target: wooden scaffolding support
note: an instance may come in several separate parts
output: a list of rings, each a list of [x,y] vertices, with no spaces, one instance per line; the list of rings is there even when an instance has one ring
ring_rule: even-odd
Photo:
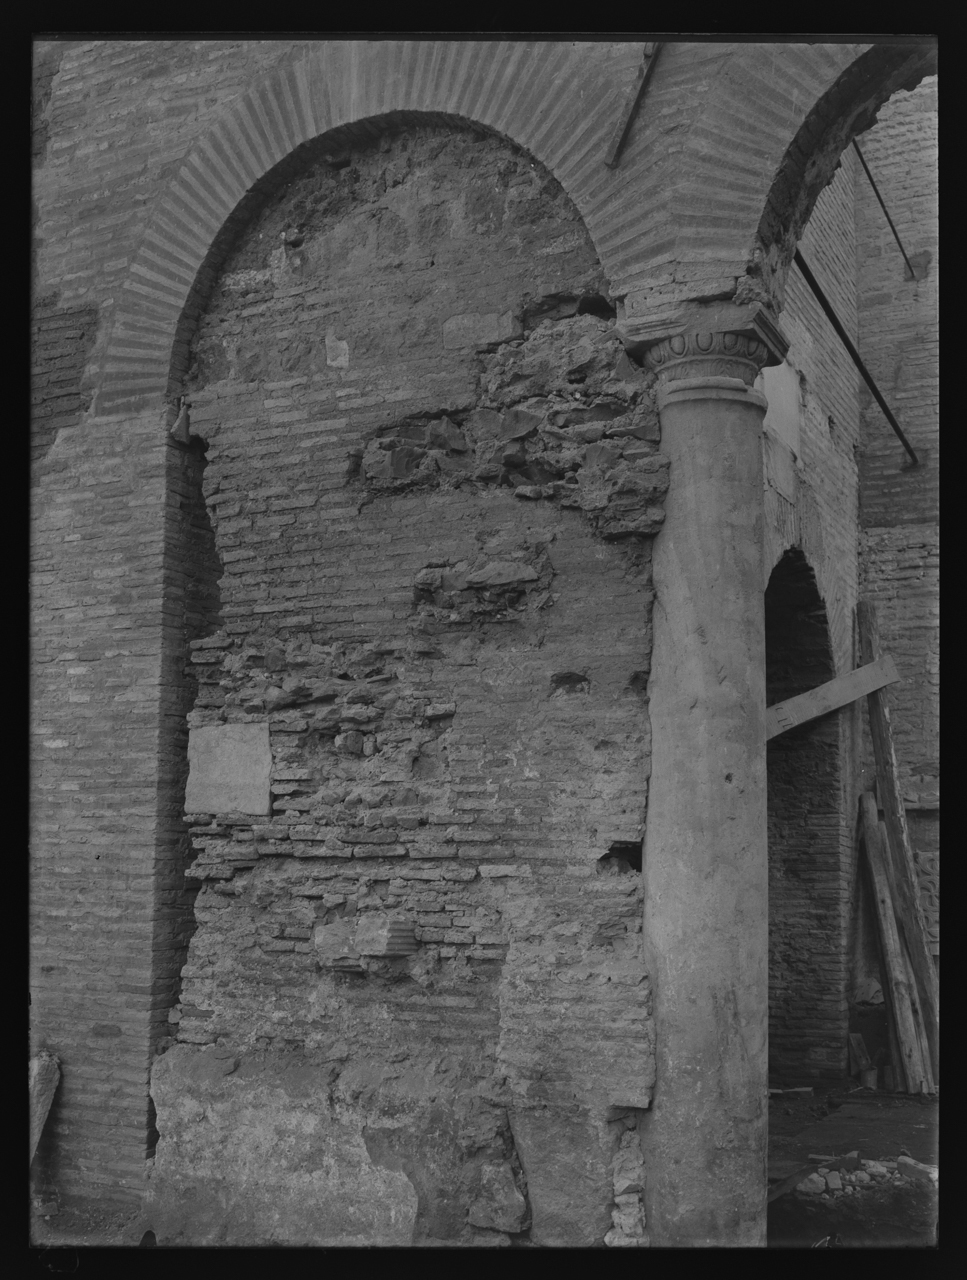
[[[879,818],[877,799],[867,791],[860,798],[860,839],[865,850],[875,903],[897,1089],[911,1093],[934,1092],[939,1078],[939,1004],[935,971],[928,947],[914,853],[908,831],[885,692],[883,688],[868,692],[867,699],[876,773],[877,795],[884,819]],[[879,639],[875,610],[869,602],[861,601],[857,608],[861,661],[868,664],[879,659]]]

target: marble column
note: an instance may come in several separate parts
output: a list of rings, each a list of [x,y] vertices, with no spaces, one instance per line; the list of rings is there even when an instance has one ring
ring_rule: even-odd
[[[644,858],[645,932],[655,996],[658,1073],[654,1103],[645,1123],[646,1205],[651,1242],[659,1246],[764,1246],[767,1178],[768,876],[767,869],[762,434],[765,399],[751,386],[771,352],[752,327],[739,331],[703,331],[700,321],[647,347],[647,362],[657,373],[662,446],[671,464],[665,523],[654,544],[654,651],[649,690],[653,751]]]

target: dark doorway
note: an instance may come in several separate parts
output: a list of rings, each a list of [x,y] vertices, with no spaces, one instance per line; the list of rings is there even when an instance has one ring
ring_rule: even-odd
[[[843,820],[840,715],[835,712],[770,739],[767,749],[770,923],[769,1031],[770,1041],[770,1075],[775,1083],[792,1084],[842,1075],[847,1062],[847,938],[850,856]],[[834,676],[826,610],[813,572],[801,551],[789,548],[773,570],[765,595],[767,702],[770,706],[822,684]]]

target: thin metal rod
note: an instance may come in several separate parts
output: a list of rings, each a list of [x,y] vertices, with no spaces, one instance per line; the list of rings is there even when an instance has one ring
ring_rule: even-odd
[[[857,368],[914,465],[919,465],[919,460],[861,358],[818,283],[797,248],[794,261],[847,350]]]
[[[612,138],[604,159],[604,164],[610,168],[616,168],[621,153],[642,100],[654,71],[664,42],[652,42],[645,45],[638,83],[626,104]]]
[[[895,226],[891,218],[870,170],[857,143],[854,139],[852,144],[869,181],[875,195],[882,209],[911,276],[912,279],[916,279],[915,271],[905,251]]]

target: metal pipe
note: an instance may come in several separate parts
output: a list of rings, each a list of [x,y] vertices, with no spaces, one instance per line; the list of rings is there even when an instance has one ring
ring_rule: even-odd
[[[797,248],[794,260],[811,290],[846,348],[857,368],[901,443],[915,466],[920,464],[917,455],[907,439],[848,335],[818,283]]]
[[[898,234],[874,179],[862,153],[855,139],[852,144],[890,227],[910,274],[912,279],[916,279],[915,271],[903,247]]]

